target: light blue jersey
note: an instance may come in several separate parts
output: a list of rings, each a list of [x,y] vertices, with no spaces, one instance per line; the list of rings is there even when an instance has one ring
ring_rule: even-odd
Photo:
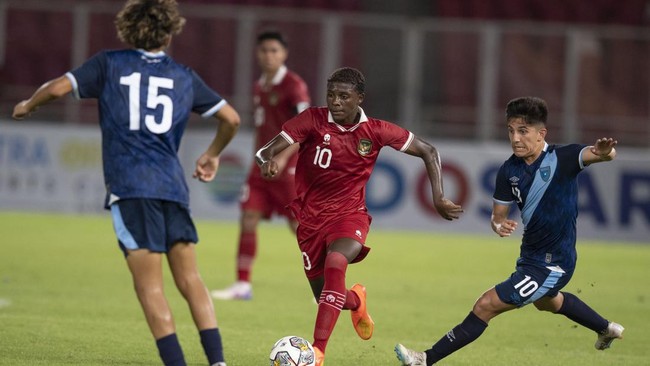
[[[582,153],[586,145],[572,144],[563,146],[546,144],[542,153],[532,165],[525,164],[524,160],[513,155],[502,165],[497,175],[493,199],[496,204],[509,205],[515,201],[520,209],[524,230],[520,254],[520,262],[545,266],[557,266],[567,273],[574,271],[577,258],[576,247],[576,227],[578,191],[577,176],[584,168]]]
[[[189,193],[177,152],[191,111],[196,112],[207,118],[215,114],[226,102],[215,92],[207,86],[193,70],[177,63],[163,52],[151,53],[140,50],[101,51],[78,68],[66,74],[72,83],[76,98],[98,98],[99,115],[102,134],[102,147],[104,176],[107,189],[107,206],[118,199],[131,198],[157,199],[178,202],[186,206],[189,204]]]

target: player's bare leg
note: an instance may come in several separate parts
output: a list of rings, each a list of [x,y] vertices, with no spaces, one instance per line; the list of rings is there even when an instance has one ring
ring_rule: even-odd
[[[126,259],[128,267],[132,275],[135,290],[151,332],[155,339],[160,356],[164,364],[185,365],[184,356],[176,335],[172,315],[163,291],[162,262],[162,254],[153,252],[146,249],[129,251]]]
[[[221,337],[218,327],[213,305],[211,298],[198,270],[194,245],[187,243],[177,243],[168,251],[168,259],[171,271],[176,285],[182,295],[188,303],[194,322],[199,332],[201,342],[210,365],[225,365]]]
[[[168,259],[171,271],[176,285],[179,290],[188,303],[194,322],[199,330],[214,328],[218,327],[212,301],[200,275],[197,266],[194,245],[185,243],[177,243],[169,250]]]
[[[143,310],[150,329],[155,339],[158,339],[175,332],[172,314],[164,294],[163,287],[162,264],[162,254],[148,251],[150,250],[142,249],[129,251],[126,260],[133,279],[135,291]]]

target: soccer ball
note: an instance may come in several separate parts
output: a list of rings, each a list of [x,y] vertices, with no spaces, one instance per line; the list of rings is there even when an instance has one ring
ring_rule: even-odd
[[[315,366],[315,354],[312,346],[306,339],[296,336],[286,336],[277,341],[272,348],[269,358],[270,360],[270,366]]]

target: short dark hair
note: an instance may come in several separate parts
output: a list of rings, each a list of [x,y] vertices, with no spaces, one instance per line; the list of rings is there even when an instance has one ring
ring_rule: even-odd
[[[136,48],[140,48],[146,50],[153,50],[161,47],[165,45],[171,35],[175,35],[180,33],[186,20],[179,14],[177,1],[173,0],[129,0],[117,15],[115,21],[118,36],[120,40]]]
[[[358,70],[354,68],[348,67],[344,67],[336,70],[331,74],[327,80],[327,83],[337,82],[348,83],[354,85],[355,89],[359,94],[363,94],[365,91],[365,78],[363,74]]]
[[[528,124],[542,123],[545,124],[547,120],[548,111],[546,102],[540,98],[527,96],[529,97],[521,97],[510,100],[506,107],[506,120],[508,121],[513,118],[521,118]]]
[[[257,36],[257,45],[258,45],[267,40],[276,40],[286,48],[288,48],[288,43],[286,39],[283,34],[277,31],[264,31]]]

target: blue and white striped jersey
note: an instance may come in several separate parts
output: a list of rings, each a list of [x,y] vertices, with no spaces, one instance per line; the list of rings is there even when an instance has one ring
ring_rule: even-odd
[[[542,153],[534,163],[529,165],[513,154],[501,167],[497,175],[493,199],[496,204],[508,205],[515,201],[520,209],[524,231],[519,258],[525,262],[549,266],[558,266],[568,273],[574,270],[577,257],[575,246],[576,242],[576,227],[578,191],[577,175],[584,169],[582,153],[586,145],[572,144],[563,146],[546,144]]]
[[[74,94],[78,98],[98,98],[99,117],[102,136],[102,147],[104,176],[107,189],[107,206],[115,200],[129,198],[147,198],[173,201],[189,205],[189,195],[184,173],[177,155],[179,145],[191,112],[199,113],[205,118],[212,116],[226,103],[217,93],[208,87],[191,68],[177,63],[164,53],[149,53],[142,50],[125,49],[112,51],[102,51],[91,58],[78,68],[66,74],[73,85]]]

